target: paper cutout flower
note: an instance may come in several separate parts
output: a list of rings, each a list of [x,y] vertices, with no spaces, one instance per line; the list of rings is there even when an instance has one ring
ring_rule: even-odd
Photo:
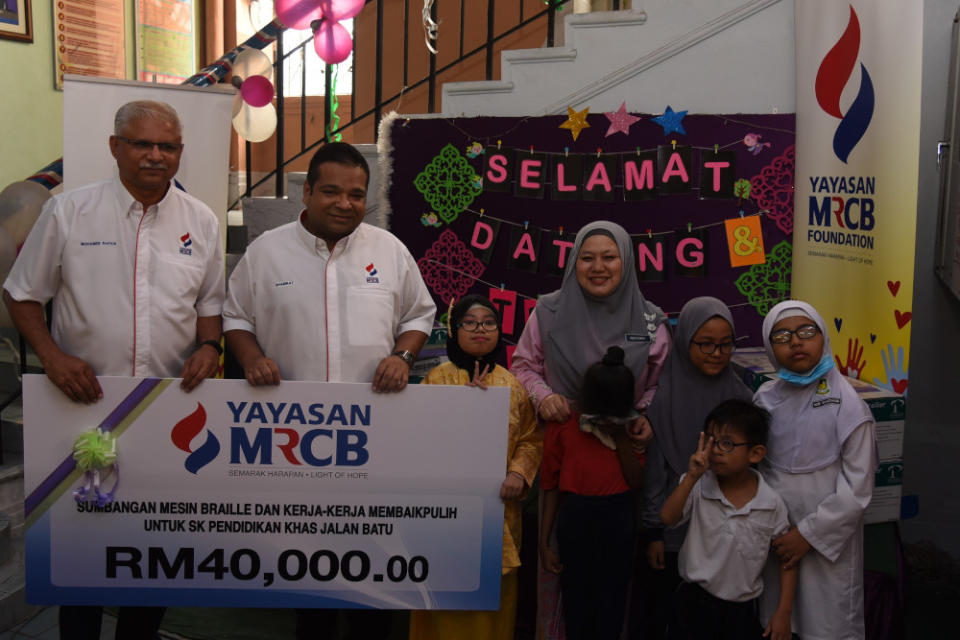
[[[476,141],[469,145],[466,149],[466,154],[468,158],[472,159],[477,157],[485,153],[485,149],[482,143]]]
[[[737,288],[762,317],[778,302],[788,298],[790,290],[790,283],[792,268],[792,247],[788,241],[784,240],[775,246],[766,256],[766,263],[752,266],[749,270],[740,275],[735,282]]]
[[[421,223],[425,226],[440,227],[441,223],[438,217],[435,212],[431,212],[422,214],[421,219]]]
[[[458,299],[467,293],[484,271],[484,265],[452,231],[448,229],[441,233],[439,237],[417,262],[425,282],[442,301]]]
[[[431,207],[445,223],[450,223],[458,218],[459,213],[466,209],[481,192],[482,188],[475,183],[476,171],[452,144],[448,143],[414,180],[414,186],[424,197]]]
[[[792,234],[793,223],[795,148],[792,144],[768,165],[762,169],[761,173],[751,178],[752,197],[757,203],[761,210],[767,210],[766,215],[786,234]]]

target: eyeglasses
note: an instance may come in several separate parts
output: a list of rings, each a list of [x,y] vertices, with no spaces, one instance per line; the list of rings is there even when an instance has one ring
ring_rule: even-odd
[[[727,439],[719,439],[721,440],[714,439],[711,445],[723,453],[732,453],[738,446],[747,446],[751,444],[750,442],[741,442],[737,443]]]
[[[717,343],[706,341],[702,342],[691,342],[696,345],[702,353],[708,355],[712,354],[719,349],[722,354],[731,354],[737,348],[734,342]]]
[[[808,340],[813,338],[820,333],[819,328],[812,324],[807,324],[799,327],[795,330],[783,329],[777,330],[771,333],[769,338],[771,343],[778,344],[782,344],[789,343],[794,335],[801,340]]]
[[[457,324],[457,328],[462,328],[469,332],[476,332],[481,327],[486,332],[491,332],[498,329],[498,324],[496,320],[488,319],[479,322],[475,320],[467,319]]]
[[[115,136],[117,139],[121,140],[135,149],[141,152],[151,152],[155,145],[163,154],[172,155],[180,152],[183,147],[183,143],[161,142],[157,142],[141,139],[133,139],[122,136]]]

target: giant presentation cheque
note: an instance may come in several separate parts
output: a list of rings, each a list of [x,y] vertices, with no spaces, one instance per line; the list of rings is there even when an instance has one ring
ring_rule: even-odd
[[[496,609],[499,604],[503,510],[498,491],[505,474],[509,390],[414,385],[398,394],[373,394],[369,384],[282,382],[278,387],[253,388],[244,381],[208,380],[188,395],[172,379],[100,377],[105,397],[91,406],[72,403],[42,375],[24,376],[25,485],[27,596],[32,603],[289,607],[367,607],[413,609]],[[81,433],[97,428],[115,437],[116,458],[96,471],[74,461],[74,442]]]

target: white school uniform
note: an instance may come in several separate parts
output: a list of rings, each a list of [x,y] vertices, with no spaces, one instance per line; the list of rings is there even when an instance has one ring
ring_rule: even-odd
[[[786,506],[783,501],[758,472],[751,470],[758,479],[757,493],[748,503],[739,508],[730,503],[723,494],[712,471],[707,470],[693,487],[684,506],[682,519],[675,526],[681,525],[689,521],[690,525],[679,553],[679,574],[685,581],[697,584],[715,597],[732,602],[744,602],[756,598],[765,588],[761,576],[772,540],[789,529]]]
[[[832,367],[804,384],[779,379],[765,383],[755,394],[754,401],[772,414],[766,455],[759,470],[787,504],[790,520],[813,548],[799,561],[797,590],[793,610],[793,631],[805,640],[860,640],[864,638],[863,550],[863,515],[872,497],[877,460],[874,423],[869,409],[840,371]],[[768,336],[780,315],[803,315],[817,323],[824,340],[821,362],[833,362],[827,327],[815,309],[806,303],[789,300],[774,306],[763,322],[763,336],[770,361],[777,365]],[[779,583],[770,583],[761,598],[761,620],[768,623],[779,599]],[[770,576],[779,571],[777,561],[771,558],[764,575]]]

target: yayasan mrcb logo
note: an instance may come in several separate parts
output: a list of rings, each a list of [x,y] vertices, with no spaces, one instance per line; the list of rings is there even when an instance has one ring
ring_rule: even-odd
[[[198,403],[196,410],[178,422],[171,431],[171,440],[177,448],[189,454],[186,459],[184,465],[187,470],[195,474],[200,469],[214,460],[220,451],[220,442],[208,429],[205,443],[195,449],[191,449],[191,441],[205,428],[206,420],[206,412],[202,404]]]
[[[840,105],[841,94],[853,76],[855,67],[860,50],[860,24],[856,13],[851,5],[849,22],[844,33],[825,56],[818,70],[815,83],[816,98],[823,111],[839,120],[833,139],[833,149],[836,156],[845,163],[853,150],[867,131],[873,115],[875,101],[874,88],[869,74],[865,66],[860,62],[859,92],[844,114]]]
[[[371,427],[371,408],[370,404],[274,402],[227,401],[226,406],[233,418],[225,444],[230,465],[260,467],[259,471],[238,471],[235,475],[281,475],[289,473],[281,470],[267,471],[261,468],[279,465],[291,468],[328,467],[352,468],[361,467],[369,461],[367,428]],[[174,446],[187,454],[183,467],[194,474],[215,460],[222,450],[220,440],[207,426],[207,413],[202,403],[198,403],[195,411],[182,419],[172,428],[170,436]],[[195,439],[204,442],[195,448],[191,446]],[[199,436],[206,430],[205,440]]]

